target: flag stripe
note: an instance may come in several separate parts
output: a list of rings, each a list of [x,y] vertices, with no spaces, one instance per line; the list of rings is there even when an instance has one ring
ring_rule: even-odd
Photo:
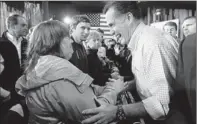
[[[108,26],[106,21],[100,21],[100,26],[101,24],[104,25]]]
[[[95,30],[99,28],[103,30],[104,32],[104,38],[112,38],[112,35],[110,34],[112,34],[109,27],[108,28],[107,22],[105,16],[105,14],[93,13],[87,13],[86,15],[90,18],[91,22],[91,30]]]

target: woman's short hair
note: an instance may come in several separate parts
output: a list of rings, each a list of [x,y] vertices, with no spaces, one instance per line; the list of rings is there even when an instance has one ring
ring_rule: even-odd
[[[101,41],[102,37],[101,35],[98,31],[94,30],[92,31],[91,31],[87,38],[87,42],[91,39],[100,39]]]
[[[48,21],[42,22],[36,26],[35,26],[31,35],[30,36],[29,43],[27,51],[27,66],[31,66],[35,65],[36,61],[38,60],[39,56],[48,55],[54,55],[59,57],[63,57],[60,46],[61,41],[66,37],[69,37],[69,26],[59,21],[55,20],[50,20]]]

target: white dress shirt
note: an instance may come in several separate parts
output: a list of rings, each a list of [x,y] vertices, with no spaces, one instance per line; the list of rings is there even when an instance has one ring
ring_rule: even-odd
[[[23,39],[22,37],[18,38],[18,39],[12,35],[8,32],[7,31],[7,35],[6,33],[8,40],[9,40],[13,43],[16,48],[18,53],[19,59],[20,65],[21,63],[21,43]]]
[[[170,96],[172,95],[172,91],[171,84],[175,79],[177,63],[178,55],[178,43],[171,36],[152,27],[148,26],[141,22],[136,29],[132,36],[128,45],[128,47],[131,51],[132,55],[132,70],[135,76],[136,80],[136,86],[138,93],[141,98],[145,108],[148,113],[154,120],[158,120],[162,119],[166,116],[169,111]]]

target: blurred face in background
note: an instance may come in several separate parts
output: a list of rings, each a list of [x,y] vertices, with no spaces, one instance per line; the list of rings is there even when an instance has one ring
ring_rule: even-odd
[[[185,20],[182,25],[183,32],[186,37],[189,35],[196,33],[196,19],[194,18],[190,18],[186,20]]]
[[[109,40],[108,47],[109,48],[113,48],[115,46],[116,42],[113,40]]]
[[[117,43],[120,43],[122,45],[126,45],[126,41],[125,38],[123,38],[120,34],[115,36],[116,38]]]
[[[90,33],[86,41],[87,41],[87,46],[91,49],[99,49],[97,48],[101,47],[102,36],[99,32],[95,31],[94,31],[90,32]]]
[[[87,46],[91,49],[99,49],[97,48],[101,47],[101,37],[100,39],[96,39],[92,38],[87,42]]]
[[[105,58],[106,56],[106,48],[104,47],[99,47],[97,54],[99,58]]]
[[[17,37],[26,36],[28,32],[28,28],[27,21],[26,22],[25,18],[21,17],[18,17],[18,22],[16,25],[15,24],[13,29]]]
[[[174,26],[166,25],[164,27],[164,31],[170,34],[171,36],[176,37],[177,31],[175,27]]]

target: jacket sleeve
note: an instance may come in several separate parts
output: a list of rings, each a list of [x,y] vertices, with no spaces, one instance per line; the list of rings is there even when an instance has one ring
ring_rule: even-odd
[[[95,95],[91,87],[87,87],[84,91],[85,92],[80,92],[79,89],[77,89],[76,85],[69,81],[59,81],[57,82],[49,85],[53,85],[52,88],[52,90],[48,93],[52,94],[50,95],[47,94],[51,102],[50,103],[52,106],[49,108],[54,108],[53,112],[54,111],[58,113],[55,114],[60,115],[61,119],[65,121],[65,122],[69,122],[71,123],[73,121],[81,122],[82,120],[86,118],[81,114],[83,110],[87,109],[94,108],[96,107],[95,100],[94,102]]]
[[[91,84],[91,86],[92,86],[96,96],[97,96],[98,101],[102,104],[116,104],[117,97],[118,91],[116,91],[116,90],[112,85],[100,86]]]

